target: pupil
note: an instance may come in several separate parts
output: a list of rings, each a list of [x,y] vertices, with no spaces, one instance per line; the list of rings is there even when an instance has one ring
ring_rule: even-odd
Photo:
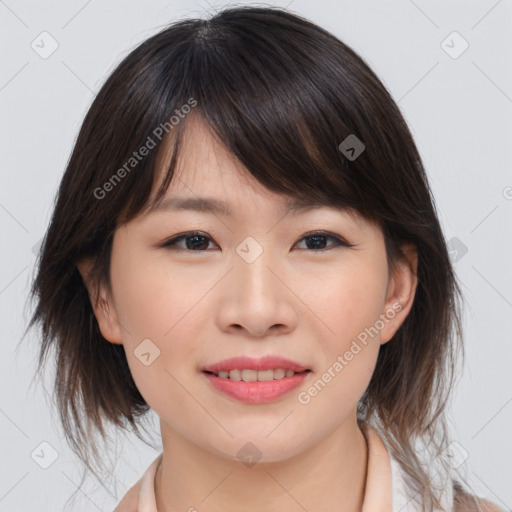
[[[325,237],[321,235],[316,235],[308,237],[310,238],[308,239],[314,241],[313,248],[325,248],[323,247],[318,247],[317,243],[320,239],[321,242],[322,239],[325,240]],[[308,248],[310,248],[310,244],[306,244],[308,245]],[[321,245],[325,245],[321,243],[320,241],[320,246]]]
[[[201,245],[204,245],[205,241],[204,243],[205,238],[199,235],[195,235],[187,238],[187,245],[186,243],[188,249],[200,249],[201,247]],[[199,239],[203,239],[203,244],[201,244],[199,241],[199,244],[195,243]],[[189,240],[193,240],[196,241],[191,244],[188,243]],[[207,241],[206,243],[206,248],[207,246]]]

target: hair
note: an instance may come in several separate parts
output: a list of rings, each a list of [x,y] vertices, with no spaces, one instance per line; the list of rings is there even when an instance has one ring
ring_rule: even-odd
[[[411,311],[391,340],[380,347],[376,368],[357,410],[360,422],[374,421],[427,511],[439,505],[430,474],[418,455],[417,440],[423,440],[436,457],[443,453],[448,441],[445,408],[455,381],[457,356],[463,355],[460,304],[462,296],[442,232],[424,166],[407,125],[389,92],[362,58],[331,33],[282,8],[245,6],[225,8],[207,19],[185,19],[172,24],[146,40],[126,56],[107,79],[86,114],[57,193],[53,214],[41,247],[30,295],[36,306],[28,328],[40,324],[41,339],[38,372],[44,367],[50,347],[55,348],[56,366],[54,389],[67,441],[89,470],[99,461],[93,433],[104,437],[106,423],[139,433],[140,422],[149,409],[131,375],[123,347],[104,340],[92,308],[91,299],[76,264],[87,257],[93,259],[92,283],[110,288],[110,261],[113,238],[117,228],[160,202],[174,174],[188,115],[198,116],[253,177],[270,190],[290,197],[307,198],[321,204],[352,209],[380,226],[384,236],[389,269],[393,270],[402,256],[401,244],[412,241],[418,252],[417,286]],[[155,198],[150,200],[159,172],[157,162],[165,143],[171,144],[173,154]],[[364,152],[350,160],[338,147],[351,134],[364,143]],[[144,157],[133,155],[142,147],[148,148]]]

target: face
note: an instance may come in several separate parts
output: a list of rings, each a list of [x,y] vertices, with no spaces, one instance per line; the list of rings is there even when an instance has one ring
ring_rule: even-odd
[[[132,375],[143,397],[160,418],[162,428],[171,429],[196,445],[229,458],[235,458],[240,447],[250,440],[262,453],[262,462],[283,460],[309,448],[342,427],[355,422],[356,407],[372,376],[380,345],[390,339],[410,310],[415,289],[414,258],[405,259],[394,275],[389,275],[382,230],[357,214],[326,207],[290,210],[288,198],[265,189],[212,137],[200,122],[190,120],[181,155],[181,164],[166,195],[165,208],[142,215],[115,231],[111,263],[111,294],[101,291],[107,307],[94,307],[103,336],[112,343],[123,343]],[[249,362],[232,363],[233,369],[253,370],[242,374],[243,381],[236,381],[237,374],[213,376],[202,369],[233,357],[245,357],[257,359],[272,355],[289,361],[269,361],[269,365],[279,370],[256,373]],[[229,211],[176,209],[177,199],[213,198],[223,202]],[[287,377],[282,370],[295,364],[306,370]],[[244,382],[256,378],[261,382]]]

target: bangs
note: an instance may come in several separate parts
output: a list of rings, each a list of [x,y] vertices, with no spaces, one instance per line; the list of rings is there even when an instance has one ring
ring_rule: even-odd
[[[304,24],[293,26],[293,41],[287,37],[287,32],[265,23],[231,27],[220,18],[213,24],[202,21],[172,61],[172,68],[179,71],[179,91],[165,96],[173,100],[166,106],[167,116],[193,98],[198,104],[164,139],[152,169],[148,169],[154,186],[157,180],[161,183],[153,199],[146,198],[142,209],[151,210],[158,206],[170,184],[178,162],[181,142],[191,116],[205,122],[214,137],[237,158],[254,178],[271,191],[320,205],[356,210],[368,219],[379,219],[379,194],[371,185],[379,170],[372,164],[368,149],[377,142],[365,140],[366,149],[356,160],[350,161],[338,147],[350,134],[364,139],[371,129],[364,104],[364,83],[357,84],[348,64],[344,66],[342,53],[347,51],[337,39],[325,32],[330,44],[320,49]],[[162,172],[156,163],[163,153],[170,150],[173,155],[162,179],[157,178]],[[362,101],[356,102],[354,87],[359,87]],[[296,44],[298,32],[304,37],[300,47]],[[169,74],[169,61],[161,69]],[[168,76],[160,82],[170,83]],[[314,34],[318,39],[318,27]]]

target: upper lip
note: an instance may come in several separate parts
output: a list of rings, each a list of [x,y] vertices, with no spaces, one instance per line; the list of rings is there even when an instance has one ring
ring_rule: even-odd
[[[270,355],[257,359],[244,356],[234,357],[217,362],[213,364],[202,367],[202,371],[217,373],[221,371],[228,371],[236,369],[266,370],[279,368],[291,370],[298,373],[309,369],[307,367],[288,359],[277,356]]]

